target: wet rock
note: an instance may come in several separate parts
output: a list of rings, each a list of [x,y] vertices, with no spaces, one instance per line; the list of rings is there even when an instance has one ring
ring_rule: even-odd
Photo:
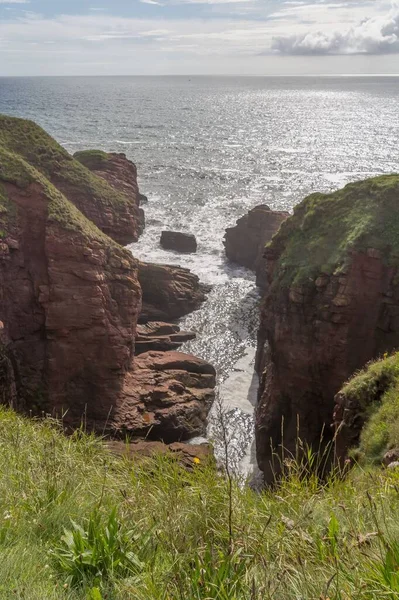
[[[195,339],[196,335],[194,332],[185,331],[181,331],[178,325],[159,322],[148,322],[145,324],[139,324],[137,328],[135,344],[135,354],[137,355],[151,350],[164,351],[175,350],[181,346],[184,342]]]
[[[144,323],[148,321],[172,321],[198,309],[205,300],[209,288],[201,284],[198,277],[188,269],[176,266],[139,262],[139,279],[143,295],[143,304],[139,322]]]
[[[228,259],[251,270],[255,271],[257,278],[257,285],[263,288],[266,284],[266,264],[263,254],[265,246],[277,231],[282,223],[290,214],[284,211],[273,211],[266,205],[260,205],[251,210],[237,221],[235,226],[227,229],[224,241],[226,255]]]
[[[162,231],[160,241],[161,246],[165,249],[169,250],[173,250],[182,253],[195,253],[197,250],[197,243],[196,239],[194,235],[180,232],[170,231]]]

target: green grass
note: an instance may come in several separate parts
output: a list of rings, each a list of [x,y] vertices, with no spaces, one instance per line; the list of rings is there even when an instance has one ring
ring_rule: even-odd
[[[11,220],[15,219],[18,211],[15,203],[9,199],[3,183],[12,183],[21,189],[25,189],[34,182],[40,186],[43,196],[47,199],[48,215],[49,222],[55,221],[71,231],[77,231],[89,239],[94,239],[105,242],[110,247],[117,245],[109,237],[104,234],[89,220],[40,172],[16,153],[10,152],[0,145],[0,223],[6,229]]]
[[[399,447],[399,352],[370,363],[360,372],[353,377],[344,387],[342,391],[349,402],[356,402],[360,407],[362,417],[366,423],[362,430],[359,449],[361,457],[365,460],[380,464],[385,453],[390,449]]]
[[[109,158],[107,153],[103,151],[95,149],[90,149],[92,150],[79,151],[74,154],[73,157],[82,164],[91,170],[96,170],[100,169],[107,163]]]
[[[86,194],[90,199],[101,207],[115,207],[130,204],[129,199],[122,193],[114,189],[104,180],[98,177],[72,156],[38,125],[31,121],[7,116],[0,114],[0,146],[12,153],[18,154],[31,165],[58,187],[64,186],[70,196]]]
[[[314,475],[305,478],[294,462],[287,467],[288,473],[275,489],[259,494],[234,482],[232,490],[232,535],[230,539],[228,514],[229,482],[212,467],[200,465],[189,473],[172,460],[161,456],[137,463],[113,456],[105,450],[100,440],[77,431],[72,437],[64,437],[57,424],[49,420],[39,423],[0,407],[0,597],[5,600],[102,600],[266,600],[375,599],[399,597],[399,472],[355,470],[344,480],[336,474],[322,484]]]
[[[372,248],[379,250],[386,263],[397,266],[399,262],[399,175],[386,175],[350,184],[331,194],[315,193],[303,200],[294,210],[293,216],[286,220],[268,247],[278,258],[275,280],[276,284],[286,286],[302,284],[311,281],[321,273],[332,274],[344,269],[348,260],[349,252],[353,250],[362,251]]]

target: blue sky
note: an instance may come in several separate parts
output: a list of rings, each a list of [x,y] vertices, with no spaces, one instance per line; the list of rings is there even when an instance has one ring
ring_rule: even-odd
[[[242,74],[249,75],[363,73],[399,73],[399,0],[93,0],[0,0],[0,75],[193,74]]]

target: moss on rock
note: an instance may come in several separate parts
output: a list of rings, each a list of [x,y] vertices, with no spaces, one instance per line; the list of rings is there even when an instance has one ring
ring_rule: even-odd
[[[359,408],[359,418],[365,422],[360,437],[360,444],[357,452],[359,456],[368,461],[380,463],[385,453],[390,449],[399,446],[399,352],[370,363],[362,371],[357,374],[343,387],[342,392],[345,396],[347,406],[356,404]]]
[[[109,159],[109,155],[105,152],[100,150],[94,149],[89,150],[81,151],[75,153],[72,157],[91,170],[99,170],[107,163]]]
[[[19,155],[28,163],[33,166],[48,179],[54,183],[61,182],[72,188],[76,187],[81,192],[87,192],[100,206],[113,207],[129,204],[129,201],[124,194],[114,189],[104,180],[94,174],[80,162],[73,157],[38,125],[31,121],[7,116],[0,114],[0,146],[9,151]]]
[[[399,264],[399,175],[393,174],[373,178],[349,184],[342,189],[330,194],[315,193],[304,199],[294,210],[294,214],[283,223],[279,231],[267,247],[269,253],[277,258],[277,268],[275,272],[275,282],[281,285],[288,286],[302,284],[317,277],[320,273],[333,274],[345,268],[351,251],[366,251],[369,247],[379,250],[385,263],[395,266]]]

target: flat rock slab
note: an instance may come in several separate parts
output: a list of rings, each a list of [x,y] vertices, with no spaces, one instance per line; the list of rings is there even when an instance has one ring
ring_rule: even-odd
[[[122,441],[114,440],[106,442],[106,446],[111,452],[135,461],[141,462],[159,455],[176,458],[181,465],[189,469],[196,468],[201,465],[206,465],[214,461],[213,450],[211,444],[192,444],[177,442],[166,444],[162,442],[139,439],[140,440],[134,440],[128,443]]]
[[[183,253],[195,253],[197,250],[197,243],[196,239],[194,235],[181,232],[167,231],[162,231],[160,241],[161,246],[165,249],[172,250]]]

